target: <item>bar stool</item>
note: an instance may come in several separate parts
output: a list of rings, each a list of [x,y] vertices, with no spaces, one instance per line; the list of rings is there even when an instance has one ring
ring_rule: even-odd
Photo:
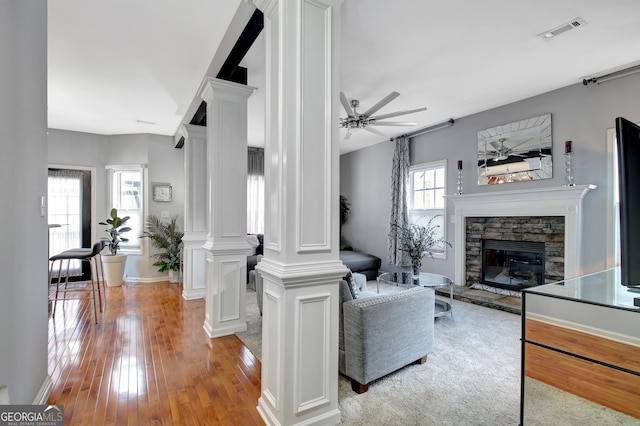
[[[105,306],[106,304],[106,295],[103,264],[100,254],[108,243],[104,240],[100,240],[90,248],[77,248],[66,250],[65,253],[72,253],[86,256],[86,258],[79,260],[89,261],[91,266],[91,261],[93,261],[93,269],[90,271],[93,277],[93,271],[95,268],[96,278],[96,282],[98,286],[98,294],[101,310],[102,313],[102,294],[105,298]],[[100,287],[100,282],[102,282],[102,293]]]
[[[103,271],[99,255],[106,244],[102,240],[96,243],[90,248],[79,248],[67,250],[49,258],[51,265],[49,271],[49,285],[50,285],[54,267],[56,261],[59,261],[58,272],[58,276],[56,282],[55,296],[53,300],[54,305],[52,315],[55,318],[55,311],[60,292],[64,294],[66,300],[66,292],[90,291],[92,296],[95,323],[97,323],[96,285],[100,307],[100,312],[102,312],[102,299],[100,285],[100,275],[103,275]],[[88,261],[95,268],[95,273],[91,269],[91,289],[81,288],[69,288],[69,268],[71,260]],[[64,260],[67,260],[67,267],[65,275],[65,280],[61,289],[62,266]],[[103,288],[104,286],[104,276],[103,278]]]

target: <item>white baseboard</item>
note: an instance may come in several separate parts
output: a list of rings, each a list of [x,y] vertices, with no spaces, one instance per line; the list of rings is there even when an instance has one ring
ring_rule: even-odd
[[[201,289],[203,290],[193,291],[191,292],[183,291],[182,295],[183,299],[188,300],[192,300],[204,298],[206,297],[206,289]]]
[[[51,376],[47,375],[40,389],[33,402],[33,405],[44,405],[46,404],[52,390],[52,381]]]
[[[168,275],[164,277],[154,277],[150,278],[140,277],[126,277],[125,281],[130,282],[145,283],[149,283],[166,282],[169,280]]]

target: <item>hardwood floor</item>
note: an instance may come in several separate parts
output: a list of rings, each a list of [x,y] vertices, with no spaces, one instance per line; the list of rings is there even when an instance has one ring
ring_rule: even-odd
[[[261,364],[235,335],[209,340],[204,331],[204,299],[184,301],[180,285],[166,283],[138,284],[126,283],[121,287],[106,288],[106,305],[95,326],[90,299],[58,302],[55,318],[49,318],[48,371],[54,383],[48,404],[64,404],[65,425],[264,425],[256,410],[260,390]]]

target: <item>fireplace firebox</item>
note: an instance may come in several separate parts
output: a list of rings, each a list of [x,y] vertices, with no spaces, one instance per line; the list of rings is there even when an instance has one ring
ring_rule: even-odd
[[[482,239],[482,256],[481,283],[487,285],[499,288],[514,290],[520,290],[545,283],[545,242],[513,241]]]

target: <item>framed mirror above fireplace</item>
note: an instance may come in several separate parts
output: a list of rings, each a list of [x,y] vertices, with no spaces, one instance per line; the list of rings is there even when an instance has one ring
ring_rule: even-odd
[[[552,149],[551,114],[546,114],[534,117],[478,131],[478,156],[477,160],[478,174],[478,185],[487,185],[552,178]]]

